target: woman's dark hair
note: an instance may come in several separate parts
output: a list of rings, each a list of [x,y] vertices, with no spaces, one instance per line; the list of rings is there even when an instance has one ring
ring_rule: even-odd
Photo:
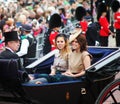
[[[66,15],[66,13],[65,8],[59,8],[59,9],[62,13],[65,17]]]
[[[80,45],[80,51],[82,52],[87,50],[87,41],[84,35],[80,35],[76,38],[77,40]]]

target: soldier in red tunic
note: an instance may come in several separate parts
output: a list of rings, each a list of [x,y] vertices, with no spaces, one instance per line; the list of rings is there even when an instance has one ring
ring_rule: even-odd
[[[45,34],[44,40],[43,51],[43,55],[45,55],[56,48],[54,43],[56,35],[60,32],[59,31],[61,24],[62,24],[60,15],[56,13],[52,15],[49,21],[49,26],[48,30]]]
[[[56,49],[55,44],[55,38],[59,32],[61,24],[62,24],[60,15],[56,13],[52,15],[50,19],[49,26],[50,31],[51,30],[49,37],[49,39],[51,46],[51,50],[52,50]]]
[[[55,43],[55,38],[58,34],[59,32],[59,28],[54,28],[54,30],[52,30],[50,34],[49,39],[51,46],[51,51],[55,49],[56,49],[55,45],[54,41]]]
[[[106,18],[107,12],[107,7],[105,3],[101,3],[100,5],[99,3],[98,9],[98,13],[97,18],[99,23],[101,27],[100,32],[100,42],[101,46],[108,46],[108,36],[109,36],[111,32],[109,28],[109,23],[107,17]]]
[[[114,27],[116,30],[116,46],[119,47],[120,47],[120,5],[119,1],[115,0],[114,0],[112,4],[112,9],[114,13]]]
[[[80,6],[76,8],[75,15],[76,19],[80,22],[80,25],[82,29],[82,34],[86,36],[86,33],[88,25],[87,21],[84,19],[84,16],[86,16],[86,11],[84,7]]]

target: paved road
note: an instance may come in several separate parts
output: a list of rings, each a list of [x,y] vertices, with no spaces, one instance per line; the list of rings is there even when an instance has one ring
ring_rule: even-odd
[[[111,47],[116,47],[115,37],[114,39],[110,34],[109,39],[108,46]]]

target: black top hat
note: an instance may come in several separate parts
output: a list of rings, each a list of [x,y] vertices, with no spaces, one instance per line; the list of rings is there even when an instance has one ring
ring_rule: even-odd
[[[27,24],[23,24],[21,28],[23,31],[31,32],[32,28],[33,27]]]
[[[75,12],[75,16],[78,21],[81,21],[84,16],[86,15],[86,11],[84,7],[80,6],[78,7],[77,7]]]
[[[97,18],[99,21],[99,19],[103,12],[107,12],[107,8],[106,4],[102,2],[102,3],[99,4],[97,10]]]
[[[49,28],[52,29],[56,27],[60,27],[62,25],[61,18],[59,14],[56,13],[52,15],[49,22]]]
[[[118,12],[116,11],[120,8],[120,4],[119,1],[115,0],[113,0],[111,7],[113,11],[114,12]]]
[[[6,32],[3,34],[5,38],[4,42],[13,41],[20,40],[20,38],[17,32],[18,31],[13,31],[9,32]]]

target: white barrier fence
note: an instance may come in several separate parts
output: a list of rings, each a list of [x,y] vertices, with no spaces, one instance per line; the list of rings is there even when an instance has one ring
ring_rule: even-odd
[[[44,39],[44,32],[40,34],[36,37],[37,41],[36,52],[36,58],[42,57],[43,55],[43,51]]]

